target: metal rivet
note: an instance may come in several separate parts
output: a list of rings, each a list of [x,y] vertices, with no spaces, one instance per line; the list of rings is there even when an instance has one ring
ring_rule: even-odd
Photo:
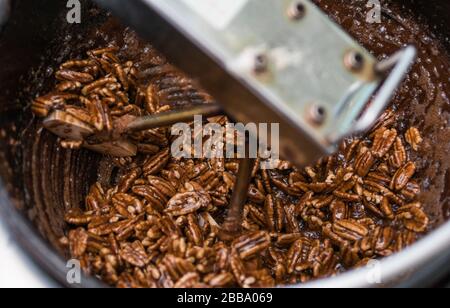
[[[269,60],[266,54],[260,53],[262,54],[258,54],[255,58],[254,65],[254,72],[257,74],[261,74],[267,71],[269,63]]]
[[[324,123],[325,120],[327,115],[326,108],[320,105],[315,104],[310,107],[308,117],[310,121],[311,122],[316,125],[320,125]]]
[[[304,17],[306,13],[306,6],[301,2],[295,1],[297,2],[292,3],[288,9],[288,13],[287,11],[289,18],[290,18],[294,20],[298,20]]]
[[[346,54],[344,61],[345,65],[349,70],[354,71],[360,71],[364,66],[365,62],[364,55],[357,51],[351,51]]]

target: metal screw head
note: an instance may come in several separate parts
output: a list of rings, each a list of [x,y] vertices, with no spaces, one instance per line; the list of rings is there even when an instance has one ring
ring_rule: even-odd
[[[345,55],[344,62],[345,66],[350,70],[353,71],[360,71],[363,69],[365,62],[364,55],[361,53],[357,51],[350,51]]]
[[[298,20],[303,18],[306,14],[306,7],[303,3],[299,1],[296,1],[292,3],[288,9],[287,13],[289,17],[290,18],[294,20]]]
[[[323,124],[325,120],[327,115],[326,108],[322,106],[317,104],[312,104],[308,111],[308,119],[312,124],[317,125],[321,125]]]
[[[263,53],[259,53],[261,54],[256,55],[254,62],[254,72],[257,74],[261,74],[267,71],[268,69],[269,64],[269,60],[267,55]]]

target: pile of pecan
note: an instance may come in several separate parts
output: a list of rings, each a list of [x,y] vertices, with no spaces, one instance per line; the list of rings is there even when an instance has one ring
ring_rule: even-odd
[[[55,73],[55,77],[58,82],[53,91],[34,100],[31,107],[32,111],[36,116],[44,118],[56,111],[64,115],[64,120],[70,124],[83,128],[81,136],[75,139],[65,138],[60,138],[60,143],[63,148],[78,149],[84,146],[88,147],[110,141],[121,122],[128,117],[137,117],[169,111],[172,107],[166,104],[161,106],[154,83],[144,87],[138,83],[139,75],[135,64],[131,61],[121,62],[116,54],[120,49],[114,46],[100,49],[89,51],[87,59],[71,60],[63,63]],[[164,137],[166,129],[133,133],[127,135],[128,141],[114,139],[115,143],[121,141],[127,147],[136,147],[135,152],[146,154],[155,154],[160,150],[156,144],[166,141]],[[161,89],[159,94],[164,94],[169,100],[180,96],[179,91],[191,90],[190,96],[197,99],[203,95],[194,90],[188,80],[181,78],[175,70],[169,71],[165,72],[174,76],[165,76],[172,78],[160,81],[166,83],[166,88]],[[176,88],[172,85],[177,83]]]
[[[261,170],[259,160],[255,164],[242,224],[242,234],[231,242],[224,242],[218,236],[228,208],[240,161],[231,159],[173,159],[170,154],[171,139],[167,129],[149,130],[135,137],[154,154],[141,154],[136,157],[111,159],[122,175],[116,185],[102,186],[99,182],[91,187],[83,209],[72,209],[64,217],[70,228],[61,242],[67,246],[72,257],[79,259],[86,273],[97,276],[109,285],[120,287],[265,287],[306,282],[316,278],[332,276],[348,269],[364,265],[370,260],[391,255],[414,243],[421,234],[427,231],[429,220],[417,198],[420,188],[415,179],[416,166],[409,158],[409,151],[418,149],[422,141],[419,130],[411,127],[404,136],[394,128],[397,121],[394,111],[387,111],[367,137],[346,140],[337,154],[323,159],[313,166],[299,169],[287,162],[280,162],[276,170]],[[33,107],[34,113],[44,116],[53,109],[61,108],[81,118],[98,130],[109,130],[109,117],[128,113],[153,114],[168,107],[159,106],[161,83],[145,85],[143,90],[133,84],[138,70],[129,61],[122,65],[112,49],[90,52],[87,62],[71,61],[63,65],[55,77],[62,82],[56,86],[57,95],[37,99]],[[225,125],[228,120],[223,116],[208,120]]]

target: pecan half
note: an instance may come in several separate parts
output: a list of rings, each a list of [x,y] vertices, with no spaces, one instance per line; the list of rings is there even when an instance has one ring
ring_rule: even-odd
[[[140,242],[138,241],[135,242],[131,244],[127,243],[123,245],[122,249],[120,251],[120,257],[125,261],[134,266],[142,268],[148,264],[149,260],[147,253],[146,253],[144,248]]]
[[[409,162],[406,164],[396,172],[391,182],[390,187],[392,190],[399,191],[406,187],[406,186],[416,172],[416,167],[414,163],[413,162]]]
[[[239,255],[241,259],[245,260],[251,258],[257,254],[268,248],[270,244],[270,235],[266,232],[261,231],[244,235],[235,240],[232,245]]]
[[[351,241],[355,241],[359,240],[368,235],[369,231],[368,228],[363,225],[353,221],[347,220],[342,220],[335,222],[333,225],[333,231],[338,235],[347,240]]]
[[[173,216],[180,216],[189,214],[193,213],[202,208],[206,208],[211,202],[211,198],[205,193],[197,192],[187,192],[185,193],[181,193],[174,196],[168,203],[165,212]]]
[[[423,139],[419,131],[416,127],[412,127],[410,128],[409,128],[405,135],[405,138],[406,140],[411,146],[415,151],[418,151],[420,145],[423,141]]]

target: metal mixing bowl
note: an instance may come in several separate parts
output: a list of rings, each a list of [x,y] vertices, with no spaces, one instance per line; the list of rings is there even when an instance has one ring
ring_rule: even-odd
[[[0,157],[0,217],[6,224],[16,240],[43,272],[62,285],[70,286],[66,279],[67,271],[65,262],[66,252],[58,241],[67,227],[63,220],[65,210],[82,204],[89,185],[95,181],[97,167],[101,157],[86,151],[70,151],[59,148],[54,136],[42,130],[38,122],[32,118],[28,106],[31,98],[38,93],[43,93],[52,86],[44,81],[49,80],[53,73],[52,68],[65,59],[79,55],[84,51],[114,39],[121,26],[117,23],[108,21],[111,17],[88,1],[83,1],[83,24],[68,25],[65,20],[66,2],[57,0],[14,0],[12,4],[11,16],[0,35]],[[433,212],[437,228],[416,244],[400,253],[379,262],[375,267],[351,271],[337,277],[325,279],[303,285],[301,287],[355,287],[427,285],[433,283],[447,272],[450,256],[450,222],[444,222],[448,216],[450,196],[448,153],[450,141],[448,129],[449,114],[447,109],[442,112],[440,121],[447,124],[447,130],[435,133],[446,140],[432,151],[438,159],[431,168],[441,167],[439,179],[445,181],[441,195],[435,197],[439,204],[434,204]],[[409,1],[407,9],[417,13],[417,18],[441,36],[443,44],[449,49],[450,13],[450,4],[447,0]],[[104,286],[94,278],[84,278],[79,286],[86,287]],[[405,113],[405,120],[412,121],[420,116],[412,105]],[[368,278],[373,277],[374,270],[381,274],[382,284],[372,284]],[[426,187],[437,185],[431,177]],[[0,0],[0,6],[6,5],[8,1]],[[0,30],[4,16],[0,14]]]

